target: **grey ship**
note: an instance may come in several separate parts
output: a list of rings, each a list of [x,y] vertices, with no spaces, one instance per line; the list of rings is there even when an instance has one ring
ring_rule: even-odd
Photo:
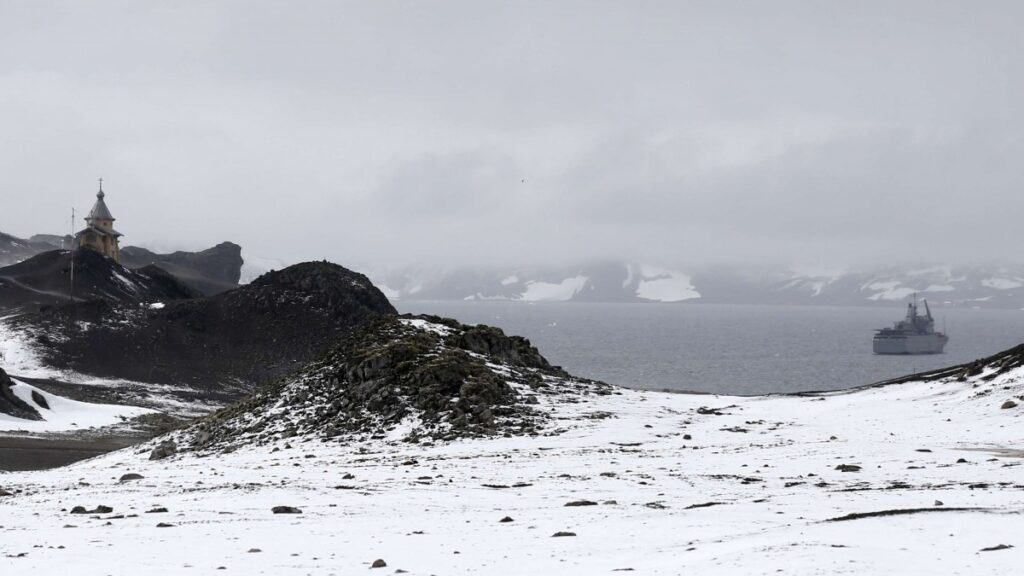
[[[918,315],[917,299],[915,294],[913,303],[908,304],[907,316],[904,320],[896,322],[892,328],[879,329],[873,339],[873,349],[875,354],[933,354],[942,353],[949,338],[945,333],[934,331],[934,321],[926,300],[924,302],[926,312],[924,316]]]

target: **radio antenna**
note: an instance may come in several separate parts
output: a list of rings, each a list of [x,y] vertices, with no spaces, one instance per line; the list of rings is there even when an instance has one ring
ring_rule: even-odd
[[[73,206],[72,210],[71,221],[71,244],[69,253],[70,259],[70,275],[69,298],[73,303],[74,300],[73,294],[74,282],[74,257],[75,241],[74,237],[75,215],[75,210]]]

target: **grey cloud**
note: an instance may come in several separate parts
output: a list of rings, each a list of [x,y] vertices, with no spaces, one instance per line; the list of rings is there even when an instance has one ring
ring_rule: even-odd
[[[1024,152],[1020,19],[1023,11],[1016,3],[602,2],[285,3],[268,1],[149,4],[130,2],[5,3],[0,9],[1,230],[21,235],[65,230],[70,206],[88,209],[96,177],[106,177],[110,204],[129,243],[194,249],[230,238],[254,254],[291,260],[326,258],[349,264],[529,264],[623,257],[675,264],[779,261],[856,265],[865,262],[1019,260],[1022,167]]]

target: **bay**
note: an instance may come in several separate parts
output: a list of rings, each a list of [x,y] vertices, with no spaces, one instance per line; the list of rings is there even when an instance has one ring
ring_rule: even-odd
[[[872,353],[871,342],[874,329],[892,324],[906,313],[901,306],[881,307],[762,306],[698,304],[632,304],[400,301],[395,304],[402,312],[433,314],[453,318],[468,324],[486,323],[529,338],[550,361],[577,375],[635,388],[747,395],[845,389],[913,373],[972,361],[1024,342],[1024,310],[939,309],[934,311],[938,330],[945,323],[951,338],[944,354],[921,356],[880,356]]]

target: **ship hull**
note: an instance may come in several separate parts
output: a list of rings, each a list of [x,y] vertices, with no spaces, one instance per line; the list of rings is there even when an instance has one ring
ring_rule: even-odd
[[[947,336],[937,333],[930,334],[894,335],[876,335],[873,342],[873,349],[875,354],[896,355],[923,354],[937,354],[942,353],[948,340]]]

